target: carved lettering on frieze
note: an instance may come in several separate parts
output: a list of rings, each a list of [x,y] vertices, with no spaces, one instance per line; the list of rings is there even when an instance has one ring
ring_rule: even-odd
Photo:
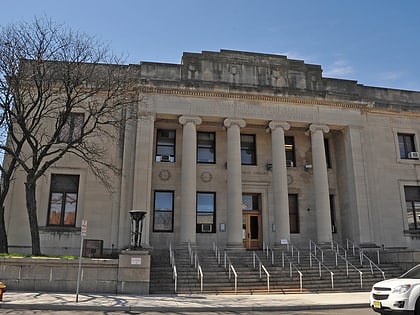
[[[243,175],[260,176],[268,176],[269,172],[264,169],[256,169],[258,170],[253,170],[251,171],[247,170],[243,170],[242,173]]]
[[[304,111],[300,108],[292,107],[288,106],[288,107],[277,105],[268,106],[255,103],[247,103],[231,100],[221,100],[217,102],[216,106],[212,106],[208,109],[211,114],[216,114],[224,116],[231,116],[234,112],[234,116],[244,118],[257,116],[275,119],[298,121],[309,121],[313,120],[312,112]]]

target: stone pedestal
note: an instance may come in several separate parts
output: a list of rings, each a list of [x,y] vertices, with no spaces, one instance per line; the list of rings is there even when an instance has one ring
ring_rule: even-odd
[[[117,292],[117,294],[131,294],[144,295],[149,294],[150,276],[151,256],[148,250],[128,250],[121,252],[119,258]]]

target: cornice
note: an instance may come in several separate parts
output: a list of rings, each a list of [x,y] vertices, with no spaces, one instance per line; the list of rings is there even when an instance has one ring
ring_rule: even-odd
[[[375,109],[371,109],[370,111],[369,109],[369,114],[383,115],[392,116],[397,116],[401,117],[402,115],[416,118],[420,117],[420,112],[412,111],[401,111],[397,110]]]
[[[203,98],[219,98],[249,101],[258,101],[278,103],[287,103],[297,105],[317,105],[353,109],[357,109],[363,111],[370,111],[373,106],[373,103],[363,102],[337,101],[331,100],[301,97],[276,96],[255,94],[229,92],[185,89],[155,87],[142,87],[140,92],[152,94],[161,94],[179,96],[183,96]]]

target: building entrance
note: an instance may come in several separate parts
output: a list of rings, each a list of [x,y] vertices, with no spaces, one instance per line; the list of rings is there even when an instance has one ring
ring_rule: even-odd
[[[247,249],[260,249],[262,245],[261,228],[261,215],[259,212],[255,212],[243,211],[243,237],[244,247]]]

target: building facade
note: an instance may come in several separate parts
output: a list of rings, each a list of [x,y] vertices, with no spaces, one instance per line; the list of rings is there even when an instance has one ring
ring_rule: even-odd
[[[420,162],[419,158],[420,114],[420,92],[363,86],[354,81],[324,78],[321,67],[277,55],[222,50],[218,52],[184,53],[180,64],[144,63],[126,66],[143,95],[142,100],[127,108],[125,113],[136,117],[125,124],[120,143],[110,143],[109,152],[121,172],[112,179],[114,187],[108,192],[81,161],[68,157],[51,167],[41,182],[37,196],[42,249],[45,254],[77,254],[80,243],[80,227],[83,219],[88,221],[88,239],[102,241],[104,253],[119,252],[130,245],[130,210],[145,210],[141,243],[144,248],[166,248],[171,244],[192,243],[199,247],[211,247],[214,243],[227,248],[261,248],[264,243],[273,246],[289,241],[300,247],[306,247],[309,240],[322,243],[334,240],[342,244],[348,239],[357,244],[381,246],[385,248],[418,248],[420,232]],[[7,203],[6,220],[11,251],[30,251],[30,234],[26,216],[24,196],[24,177],[18,173]]]

